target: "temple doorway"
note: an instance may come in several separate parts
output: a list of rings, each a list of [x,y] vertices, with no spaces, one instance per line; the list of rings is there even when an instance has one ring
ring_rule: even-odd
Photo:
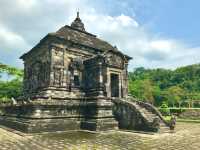
[[[119,75],[117,74],[111,73],[110,77],[111,81],[111,97],[119,97]]]

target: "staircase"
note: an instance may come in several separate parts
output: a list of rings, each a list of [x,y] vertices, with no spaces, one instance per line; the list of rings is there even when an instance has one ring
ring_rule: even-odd
[[[139,105],[137,105],[137,109],[142,113],[142,115],[146,117],[148,121],[153,123],[154,119],[157,118],[158,118],[158,115],[147,109]],[[169,132],[169,128],[167,124],[168,123],[166,123],[159,117],[159,121],[160,123],[158,132],[160,133]]]
[[[168,124],[163,118],[159,111],[153,106],[147,103],[140,102],[135,100],[131,98],[131,100],[129,99],[121,99],[117,98],[119,99],[113,99],[114,107],[113,111],[115,116],[119,123],[119,128],[126,129],[140,130],[144,131],[159,132],[159,133],[168,132],[169,130]]]

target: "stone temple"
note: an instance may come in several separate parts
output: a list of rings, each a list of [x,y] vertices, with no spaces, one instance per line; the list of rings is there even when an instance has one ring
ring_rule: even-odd
[[[18,100],[18,104],[1,106],[4,111],[0,119],[1,124],[25,132],[41,132],[60,131],[86,129],[87,130],[106,130],[122,128],[127,129],[150,130],[158,130],[160,126],[167,126],[159,112],[152,106],[148,104],[136,102],[128,102],[128,76],[127,69],[128,63],[131,58],[118,50],[116,46],[113,46],[107,42],[97,38],[97,36],[87,32],[77,12],[77,16],[70,26],[66,25],[55,32],[47,34],[39,43],[28,52],[19,57],[24,61],[24,85],[23,96]]]
[[[127,85],[128,80],[127,75],[127,68],[128,62],[131,58],[121,52],[115,47],[91,34],[86,31],[78,13],[76,19],[72,22],[71,26],[66,25],[54,33],[50,33],[46,36],[30,51],[22,56],[21,59],[23,59],[25,68],[24,73],[24,95],[31,98],[63,98],[98,97],[118,97],[120,98],[127,97],[128,92]]]

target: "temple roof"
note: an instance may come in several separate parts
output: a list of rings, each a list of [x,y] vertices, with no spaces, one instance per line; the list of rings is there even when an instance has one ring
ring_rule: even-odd
[[[65,38],[66,40],[70,40],[83,45],[98,49],[105,51],[106,50],[116,50],[112,45],[107,42],[102,40],[98,38],[94,35],[87,32],[83,32],[73,28],[67,25],[63,27],[57,31],[54,35],[58,36],[59,37]]]
[[[66,25],[58,30],[58,31],[52,34],[56,35],[57,37],[66,38],[64,39],[69,40],[86,46],[103,51],[112,51],[119,52],[119,50],[115,47],[117,46],[113,46],[107,42],[101,39],[97,38],[97,36],[93,34],[89,33],[85,30],[84,25],[81,20],[79,16],[79,12],[77,12],[77,16],[75,20],[72,22],[71,26]]]
[[[84,25],[81,20],[79,16],[79,13],[77,13],[77,15],[76,19],[72,22],[71,26],[66,25],[60,28],[57,32],[51,33],[48,34],[45,38],[50,35],[51,36],[59,37],[60,38],[64,39],[68,41],[72,41],[72,42],[76,43],[99,50],[104,51],[113,51],[118,52],[122,54],[115,46],[113,46],[107,42],[100,39],[96,37],[97,36],[90,33],[86,32]],[[29,53],[30,51],[29,52],[25,54],[25,55]],[[129,56],[124,55],[127,57]],[[23,57],[22,55],[21,59]],[[31,50],[32,51],[34,48]]]

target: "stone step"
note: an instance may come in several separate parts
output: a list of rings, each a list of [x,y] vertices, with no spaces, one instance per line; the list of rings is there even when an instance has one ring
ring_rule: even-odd
[[[147,118],[153,120],[155,117],[156,119],[156,116],[144,114]]]
[[[136,105],[136,107],[140,112],[146,116],[148,121],[153,122],[154,118],[158,117],[158,116],[145,108],[138,105]],[[159,132],[164,133],[165,132],[169,132],[169,128],[161,119]]]
[[[144,110],[140,111],[146,114],[149,114],[157,116],[157,115],[149,111],[145,111]]]
[[[149,113],[153,113],[152,112],[147,110],[143,108],[139,110],[142,112]]]
[[[169,128],[163,128],[165,129],[161,128],[160,127],[159,132],[163,132],[161,133],[165,132],[169,132]]]
[[[141,112],[142,111],[149,112],[147,109],[140,107]]]
[[[160,125],[165,125],[166,127],[166,124],[162,121],[161,120]]]
[[[144,113],[147,115],[154,116],[158,116],[156,114],[148,112]]]
[[[156,115],[150,114],[145,114],[146,116],[153,119],[157,117]]]
[[[168,129],[164,130],[159,130],[158,133],[170,133],[170,130]]]
[[[160,127],[168,127],[166,125],[162,124],[160,124]]]
[[[165,126],[166,127],[160,127],[160,129],[167,129],[168,131],[169,127]]]
[[[161,119],[160,125],[165,125],[166,127],[166,125]]]

